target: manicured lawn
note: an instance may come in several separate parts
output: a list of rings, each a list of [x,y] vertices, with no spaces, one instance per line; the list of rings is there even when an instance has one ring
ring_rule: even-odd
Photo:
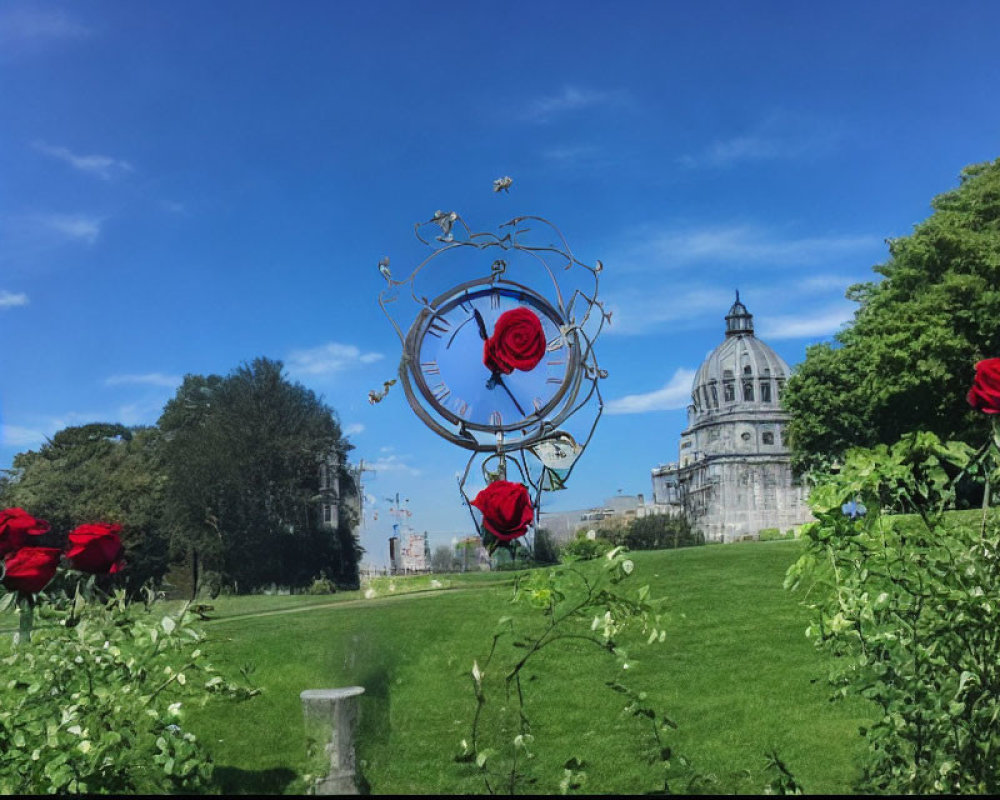
[[[581,790],[592,793],[641,793],[663,787],[658,766],[645,760],[651,739],[641,721],[621,714],[624,699],[604,686],[616,678],[648,693],[650,702],[679,724],[666,741],[691,763],[682,769],[675,757],[671,790],[684,791],[693,776],[704,791],[715,793],[762,793],[768,782],[765,753],[774,748],[808,793],[850,793],[861,745],[857,730],[868,710],[860,704],[829,703],[824,661],[805,637],[806,617],[797,597],[782,590],[784,571],[797,555],[799,543],[780,541],[633,554],[640,581],[668,600],[665,643],[630,648],[635,659],[626,676],[610,656],[582,643],[544,652],[524,684],[536,755],[530,766],[539,783],[518,790],[557,793],[563,763],[573,755],[586,762],[587,781]],[[305,745],[299,694],[303,689],[364,685],[357,758],[373,793],[480,793],[486,790],[474,767],[453,760],[469,730],[475,705],[469,674],[474,659],[483,662],[496,620],[503,615],[538,614],[510,604],[510,573],[496,573],[497,585],[480,576],[435,576],[444,586],[412,594],[381,592],[375,598],[341,595],[217,599],[215,619],[202,623],[213,640],[208,649],[216,664],[231,671],[253,663],[252,679],[266,692],[241,706],[216,703],[190,712],[184,725],[211,747],[222,792],[291,793],[305,789],[295,777],[305,769]]]

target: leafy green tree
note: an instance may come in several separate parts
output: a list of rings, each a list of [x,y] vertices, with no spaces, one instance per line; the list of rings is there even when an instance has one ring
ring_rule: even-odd
[[[532,553],[534,561],[540,565],[558,564],[560,560],[559,556],[560,552],[558,543],[557,543],[549,530],[545,528],[537,528],[534,534],[534,539]]]
[[[859,304],[853,323],[836,335],[834,344],[814,344],[787,385],[782,404],[793,415],[789,427],[795,469],[800,472],[822,468],[842,458],[848,447],[895,443],[904,433],[926,429],[945,439],[975,440],[975,415],[964,400],[977,360],[1000,355],[1000,188],[1000,159],[964,169],[959,187],[932,200],[933,213],[908,236],[889,241],[890,260],[874,269],[883,279],[850,286],[846,296]]]
[[[633,520],[624,535],[623,542],[630,550],[647,550],[683,547],[704,544],[704,538],[700,533],[693,530],[690,521],[684,516],[652,515]]]
[[[11,477],[0,495],[1,507],[23,507],[33,515],[48,520],[54,530],[64,533],[83,523],[108,522],[121,524],[126,566],[121,578],[131,593],[135,594],[146,580],[158,581],[165,573],[168,565],[166,532],[162,525],[165,475],[162,462],[159,430],[147,427],[130,428],[110,422],[67,427],[57,433],[37,451],[28,451],[15,455]]]
[[[197,582],[247,591],[274,583],[293,586],[306,585],[322,571],[342,586],[358,586],[357,566],[361,550],[352,532],[356,520],[350,500],[358,492],[346,467],[349,444],[343,439],[335,414],[308,389],[285,378],[281,362],[260,358],[237,368],[226,377],[188,375],[160,418],[167,474],[166,513],[171,533],[171,552],[175,559],[189,559]],[[337,527],[323,525],[320,478],[322,464],[332,464],[342,487]]]
[[[456,561],[454,551],[446,545],[442,545],[435,548],[432,554],[431,561],[431,568],[434,573],[444,573],[454,571]]]

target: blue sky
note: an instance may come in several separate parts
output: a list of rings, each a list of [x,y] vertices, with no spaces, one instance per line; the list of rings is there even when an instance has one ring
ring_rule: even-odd
[[[906,235],[930,213],[930,198],[953,187],[964,165],[1000,157],[1000,4],[993,2],[651,2],[142,2],[1,2],[0,10],[0,467],[66,425],[103,421],[152,424],[185,373],[225,373],[258,355],[283,360],[289,373],[334,406],[366,472],[371,511],[362,535],[368,561],[384,563],[390,526],[386,498],[399,492],[435,546],[471,528],[454,481],[467,456],[434,436],[410,411],[397,385],[379,405],[368,404],[367,392],[396,374],[400,345],[377,305],[380,257],[402,272],[426,255],[412,228],[439,209],[458,211],[477,230],[491,230],[520,213],[553,220],[584,262],[603,261],[602,291],[615,320],[597,342],[606,412],[566,491],[547,495],[548,510],[588,507],[618,492],[650,494],[650,468],[675,459],[692,373],[719,340],[736,287],[755,318],[758,333],[794,366],[810,344],[829,338],[853,313],[843,291],[888,257],[884,239]],[[492,192],[492,181],[507,174],[515,180],[508,194]]]

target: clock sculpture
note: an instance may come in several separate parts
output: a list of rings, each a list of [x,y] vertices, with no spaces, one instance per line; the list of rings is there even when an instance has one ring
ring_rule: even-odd
[[[608,374],[598,367],[593,344],[609,316],[597,296],[601,262],[589,267],[575,258],[559,231],[542,217],[520,216],[500,226],[500,233],[474,232],[456,212],[438,212],[428,222],[415,225],[417,238],[433,250],[403,281],[392,278],[387,257],[378,264],[387,285],[379,295],[379,305],[394,327],[403,347],[397,376],[412,410],[433,432],[471,453],[458,487],[486,547],[492,553],[499,545],[512,550],[537,517],[543,491],[563,489],[576,461],[590,441],[603,407],[598,382]],[[400,298],[405,287],[417,309],[405,335],[388,308]],[[473,465],[478,462],[486,487],[470,500],[467,489]],[[380,402],[394,381],[386,381],[382,392],[369,392],[370,402]],[[422,234],[427,225],[441,229],[432,239]]]

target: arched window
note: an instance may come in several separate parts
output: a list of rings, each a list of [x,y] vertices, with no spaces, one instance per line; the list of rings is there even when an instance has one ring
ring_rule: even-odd
[[[753,382],[749,380],[745,380],[743,383],[743,397],[744,401],[748,402],[752,402],[754,399],[754,395]]]
[[[718,393],[716,385],[714,383],[710,385],[711,403],[713,408],[718,408],[719,404],[718,397]]]
[[[723,387],[724,401],[728,403],[735,402],[735,388],[733,380],[726,380]]]
[[[760,383],[760,398],[762,402],[771,403],[771,385],[769,379],[763,379]]]

